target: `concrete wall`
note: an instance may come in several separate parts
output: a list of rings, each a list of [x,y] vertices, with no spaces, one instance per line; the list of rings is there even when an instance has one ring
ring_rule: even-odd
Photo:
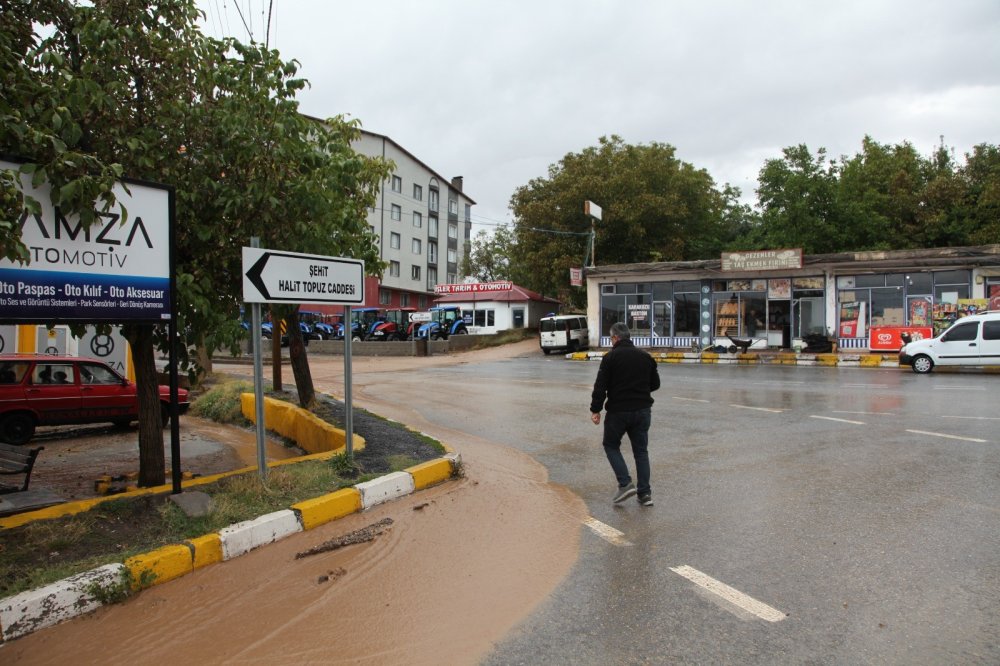
[[[352,342],[352,355],[357,356],[414,356],[425,355],[418,347],[418,341],[385,341],[381,342]],[[429,347],[428,351],[432,355],[468,350],[492,336],[486,335],[454,335],[448,340],[433,340],[428,342]],[[340,340],[310,340],[307,348],[309,354],[344,355],[344,342]],[[265,339],[263,348],[264,358],[271,358],[271,341]],[[250,353],[245,342],[243,346],[244,355]],[[288,350],[286,346],[282,351],[282,356],[287,358]],[[216,355],[216,360],[221,361],[225,360],[224,355]]]

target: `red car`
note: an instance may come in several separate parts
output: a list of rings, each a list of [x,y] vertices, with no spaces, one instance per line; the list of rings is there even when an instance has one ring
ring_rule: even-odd
[[[103,362],[94,359],[66,356],[22,354],[0,355],[0,442],[16,445],[25,444],[31,439],[37,426],[110,422],[124,427],[138,418],[137,386]],[[169,386],[159,385],[161,415],[164,425],[169,421]],[[178,413],[185,413],[189,406],[187,390],[178,388]]]

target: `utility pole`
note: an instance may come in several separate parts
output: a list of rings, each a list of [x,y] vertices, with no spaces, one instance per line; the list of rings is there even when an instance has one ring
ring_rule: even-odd
[[[590,254],[591,258],[590,267],[596,267],[596,236],[595,221],[602,220],[602,210],[599,206],[588,200],[584,204],[584,213],[589,216],[591,220],[590,240],[591,248]]]

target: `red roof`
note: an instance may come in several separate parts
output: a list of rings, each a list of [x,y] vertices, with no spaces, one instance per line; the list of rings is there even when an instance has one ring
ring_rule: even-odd
[[[450,303],[481,302],[489,301],[496,302],[510,302],[533,301],[546,303],[559,304],[558,300],[543,296],[538,293],[522,287],[515,285],[508,291],[494,291],[483,293],[458,293],[441,295],[434,301],[435,305]]]

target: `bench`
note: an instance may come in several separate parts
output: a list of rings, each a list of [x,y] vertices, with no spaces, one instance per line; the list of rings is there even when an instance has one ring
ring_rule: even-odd
[[[24,474],[23,484],[19,487],[0,484],[0,494],[12,492],[27,491],[32,469],[39,453],[44,447],[29,448],[0,443],[0,475],[19,474]]]

